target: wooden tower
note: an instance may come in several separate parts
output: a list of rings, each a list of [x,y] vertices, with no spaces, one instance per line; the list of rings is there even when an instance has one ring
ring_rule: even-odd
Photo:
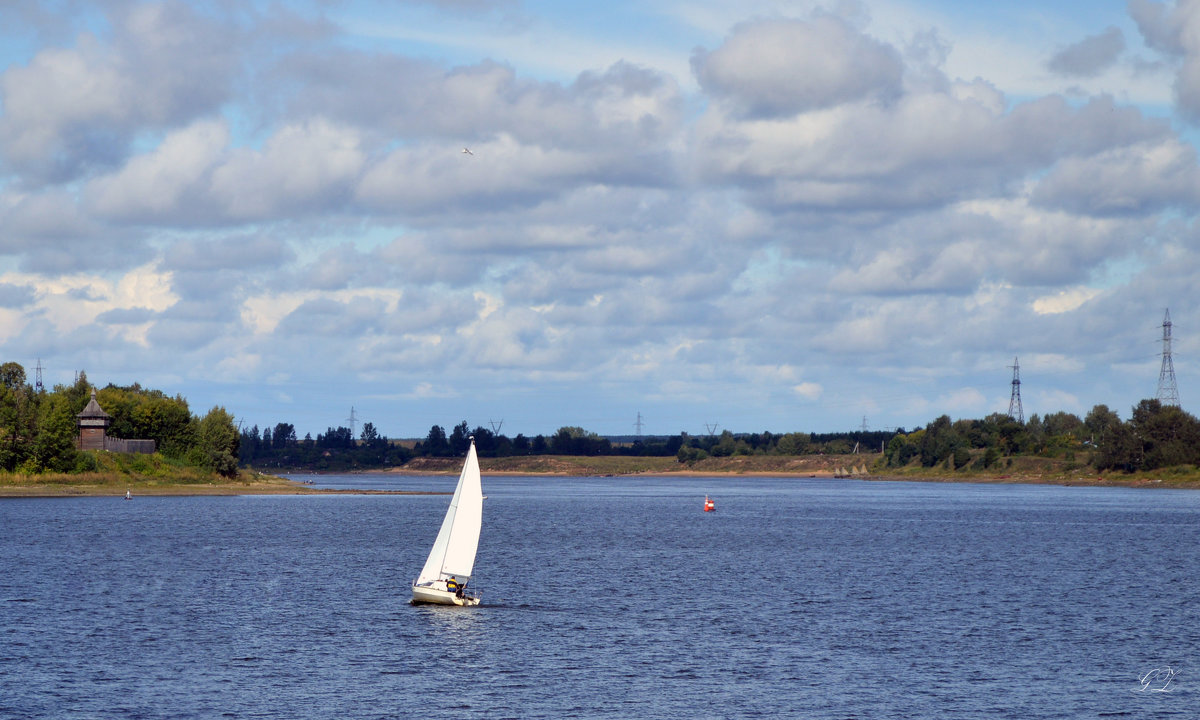
[[[95,388],[91,393],[91,398],[84,410],[77,415],[77,426],[79,430],[79,446],[81,450],[106,450],[106,430],[112,422],[112,417],[101,408],[97,401]]]

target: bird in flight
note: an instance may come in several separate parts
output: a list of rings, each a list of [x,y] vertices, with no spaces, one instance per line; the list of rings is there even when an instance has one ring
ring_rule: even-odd
[[[474,154],[469,148],[465,147],[461,150],[463,154],[474,155]]]

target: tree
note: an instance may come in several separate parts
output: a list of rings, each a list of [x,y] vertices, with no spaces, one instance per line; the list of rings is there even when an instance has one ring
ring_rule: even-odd
[[[1106,438],[1113,430],[1122,423],[1120,417],[1103,404],[1098,404],[1088,413],[1084,421],[1084,430],[1088,435],[1089,441],[1098,446],[1103,444]]]
[[[13,362],[5,362],[0,367],[0,386],[9,390],[16,390],[22,387],[26,384],[26,374],[24,368],[20,364]]]
[[[327,432],[323,435],[319,434],[317,438],[317,447],[329,449],[349,449],[354,447],[354,442],[352,433],[350,429],[340,425],[338,428],[327,428]]]
[[[1200,421],[1177,406],[1172,405],[1164,406],[1156,399],[1145,399],[1134,409],[1130,422],[1135,436],[1140,442],[1143,456],[1142,469],[1152,469],[1200,462]]]
[[[39,410],[37,429],[31,449],[30,470],[34,472],[46,472],[67,473],[79,469],[81,452],[76,449],[75,437],[76,433],[76,419],[67,397],[59,393],[52,393],[47,395]]]
[[[455,426],[448,440],[449,444],[450,455],[456,457],[465,455],[468,449],[470,443],[469,438],[471,434],[467,423],[464,419],[459,425]]]
[[[952,455],[956,447],[963,442],[955,430],[948,416],[942,415],[927,426],[925,434],[921,439],[919,447],[922,465],[926,467],[932,467]]]
[[[444,428],[434,424],[431,428],[422,446],[422,449],[426,455],[436,457],[444,457],[450,455],[450,447]]]
[[[0,366],[0,468],[12,472],[25,462],[29,455],[32,441],[36,433],[37,421],[37,398],[30,387],[24,383],[24,370],[19,364],[10,362]]]
[[[214,406],[203,418],[196,422],[196,432],[197,444],[189,453],[189,458],[196,464],[206,467],[226,477],[236,477],[240,436],[235,426],[233,416],[220,406]]]
[[[146,390],[135,384],[128,387],[108,386],[97,393],[97,400],[113,420],[108,432],[112,437],[150,439],[155,441],[157,451],[167,457],[180,458],[194,445],[192,418],[187,402],[180,395],[172,398],[157,390]]]
[[[276,449],[282,449],[293,446],[297,443],[297,435],[293,424],[280,422],[276,424],[273,435],[273,447]]]

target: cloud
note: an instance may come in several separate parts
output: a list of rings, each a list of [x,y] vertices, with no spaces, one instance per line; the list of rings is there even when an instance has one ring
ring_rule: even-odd
[[[1103,33],[1088,37],[1055,53],[1046,64],[1049,69],[1060,74],[1078,77],[1095,77],[1113,65],[1125,48],[1124,36],[1120,29],[1110,25]]]
[[[1182,115],[1193,122],[1200,120],[1200,0],[1178,0],[1173,7],[1149,0],[1130,0],[1128,7],[1147,46],[1161,53],[1171,60],[1175,69],[1174,88],[1177,106]]]
[[[840,18],[828,15],[820,15],[808,21],[779,19],[756,21],[738,26],[716,51],[698,50],[692,56],[692,68],[703,90],[715,97],[730,103],[735,114],[753,118],[777,118],[868,100],[887,101],[899,93],[903,68],[899,55],[895,49],[862,33]]]
[[[302,124],[285,126],[270,138],[261,152],[242,150],[234,152],[227,162],[214,170],[212,177],[212,194],[215,202],[230,219],[270,219],[284,213],[293,214],[318,213],[328,209],[340,209],[365,166],[366,158],[361,139],[354,129],[335,125],[322,119],[315,119]]]
[[[1176,11],[1166,4],[1157,0],[1129,0],[1127,5],[1130,16],[1134,19],[1147,46],[1167,54],[1176,55],[1182,54],[1185,50],[1182,38],[1185,29],[1175,16]],[[1194,3],[1187,0],[1177,1],[1177,6],[1180,10],[1195,7]]]
[[[1043,94],[1011,79],[1023,68],[1046,79],[1045,53],[996,28],[1007,63],[966,67],[961,31],[933,19],[778,17],[761,5],[701,31],[654,6],[621,22],[662,32],[639,58],[669,58],[658,65],[609,60],[566,78],[499,52],[484,58],[466,24],[452,47],[420,19],[407,34],[354,35],[353,9],[339,4],[228,12],[226,6],[122,2],[44,30],[0,28],[17,58],[0,75],[0,228],[0,332],[12,357],[40,357],[103,374],[156,374],[203,405],[245,406],[261,426],[281,420],[328,426],[322,406],[386,396],[396,422],[447,423],[494,411],[523,433],[627,413],[614,398],[637,398],[674,433],[701,416],[781,430],[856,427],[866,411],[878,426],[912,426],[948,409],[967,416],[1007,397],[1011,356],[1052,359],[1059,396],[1133,405],[1140,356],[1164,305],[1176,306],[1182,348],[1200,266],[1195,144],[1156,108],[1131,105],[1140,87],[1115,64],[1111,30],[1064,48],[1057,61],[1076,78],[1094,70],[1111,95]],[[1181,73],[1192,55],[1185,29],[1194,5],[1133,4],[1129,8],[1158,58]],[[439,9],[390,6],[377,8],[381,23],[429,17]],[[530,15],[546,34],[611,46],[599,29],[555,35],[549,17]],[[41,25],[52,7],[4,14]],[[697,82],[669,74],[689,60]],[[1096,28],[1123,21],[1101,13]]]
[[[1194,208],[1200,205],[1200,169],[1195,148],[1175,138],[1163,138],[1155,141],[1143,142],[1110,149],[1088,156],[1071,156],[1063,158],[1046,177],[1040,181],[1033,194],[1033,201],[1039,205],[1062,208],[1084,215],[1145,214],[1171,208]]]
[[[87,193],[95,212],[112,219],[129,221],[178,220],[202,215],[196,211],[203,206],[209,206],[204,197],[210,174],[227,152],[230,138],[226,124],[219,120],[203,120],[167,135],[159,146],[149,153],[134,157],[117,172],[98,178],[89,184]]]
[[[1064,289],[1052,295],[1039,298],[1034,301],[1033,306],[1034,311],[1040,315],[1066,313],[1077,309],[1085,303],[1100,294],[1100,291],[1092,288],[1080,287],[1081,288]]]
[[[917,88],[887,104],[847,105],[772,119],[747,119],[713,106],[697,121],[695,168],[706,181],[728,183],[745,189],[749,203],[774,212],[794,210],[896,213],[945,205],[972,197],[1011,193],[1032,173],[1040,172],[1058,158],[1087,156],[1151,139],[1167,138],[1171,132],[1165,123],[1143,117],[1136,109],[1116,109],[1109,98],[1100,97],[1074,108],[1059,97],[1045,97],[1014,105],[1010,111],[1004,97],[983,82],[954,83],[939,87]]]
[[[94,168],[108,168],[120,161],[138,132],[179,126],[217,108],[226,98],[236,70],[237,29],[198,14],[181,2],[118,4],[108,18],[112,29],[111,41],[84,31],[73,48],[46,48],[36,54],[26,66],[10,66],[0,77],[0,94],[5,112],[0,118],[0,155],[32,182],[66,181]]]
[[[808,382],[804,382],[792,387],[792,391],[798,396],[807,400],[817,400],[823,393],[823,389],[820,384]]]
[[[37,275],[9,273],[0,276],[0,284],[15,287],[25,287],[32,293],[38,314],[49,322],[58,332],[69,332],[88,325],[104,315],[124,324],[131,317],[136,317],[139,322],[150,316],[144,313],[159,313],[168,309],[178,300],[171,287],[171,274],[162,272],[155,263],[136,268],[113,279],[83,274],[68,276],[49,277]]]

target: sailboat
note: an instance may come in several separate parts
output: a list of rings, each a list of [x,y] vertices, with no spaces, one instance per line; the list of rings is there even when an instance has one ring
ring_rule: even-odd
[[[440,529],[426,562],[412,586],[412,603],[469,606],[479,605],[480,597],[466,588],[472,574],[481,527],[483,498],[479,465],[473,435],[464,465]]]

